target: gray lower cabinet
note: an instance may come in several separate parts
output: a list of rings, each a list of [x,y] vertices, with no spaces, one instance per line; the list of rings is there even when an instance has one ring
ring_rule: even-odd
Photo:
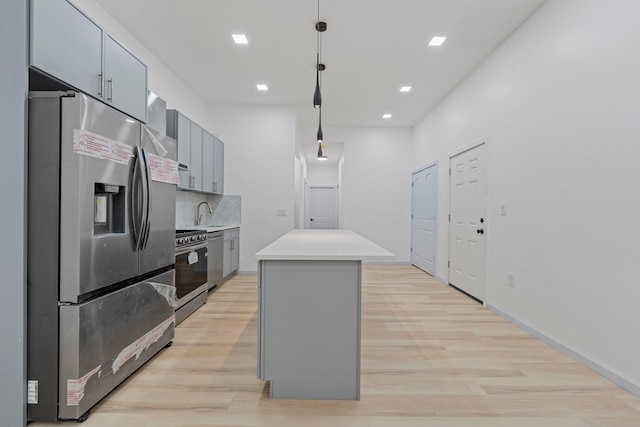
[[[223,276],[224,250],[224,240],[223,232],[212,232],[208,234],[208,243],[207,260],[208,272],[207,274],[208,288],[211,289],[222,283]]]
[[[259,379],[270,382],[270,397],[274,399],[317,399],[326,400],[339,399],[360,400],[361,282],[361,261],[313,260],[260,260],[258,264],[258,288],[257,375]]]
[[[239,269],[239,228],[235,228],[224,231],[224,240],[223,263],[223,277],[226,278],[235,272]]]
[[[147,67],[76,7],[66,0],[31,0],[30,66],[39,71],[100,100],[120,110],[141,121],[146,123],[147,105]]]

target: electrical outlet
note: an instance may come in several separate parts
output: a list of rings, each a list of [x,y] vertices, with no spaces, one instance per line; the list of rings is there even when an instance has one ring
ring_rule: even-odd
[[[506,216],[507,214],[507,208],[506,203],[500,203],[500,215],[502,216]]]
[[[276,215],[278,217],[286,217],[287,215],[287,214],[286,210],[282,209],[278,209],[280,210],[277,210]]]
[[[509,272],[507,276],[507,285],[510,287],[514,287],[514,274],[510,272]]]

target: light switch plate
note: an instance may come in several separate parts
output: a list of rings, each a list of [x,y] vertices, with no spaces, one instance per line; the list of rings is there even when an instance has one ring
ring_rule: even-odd
[[[286,210],[282,209],[278,209],[280,210],[277,210],[276,215],[279,217],[286,217],[287,215],[287,214]]]

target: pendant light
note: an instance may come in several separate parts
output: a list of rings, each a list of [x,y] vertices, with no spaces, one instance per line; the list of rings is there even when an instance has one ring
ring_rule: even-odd
[[[323,141],[323,134],[321,122],[321,113],[322,109],[320,107],[319,112],[319,124],[317,132],[317,141],[320,143],[324,142]]]
[[[322,97],[320,87],[320,71],[323,71],[325,68],[324,64],[321,64],[321,35],[327,28],[326,22],[321,22],[319,17],[320,13],[320,0],[318,0],[318,19],[315,26],[317,33],[317,44],[316,67],[316,84],[314,93],[313,98],[313,102],[314,108],[320,108],[322,104]]]
[[[327,156],[324,155],[322,148],[323,143],[322,118],[322,97],[320,87],[320,72],[325,70],[325,65],[321,63],[321,49],[322,45],[321,40],[322,33],[328,28],[326,22],[320,21],[320,0],[318,0],[318,19],[315,25],[315,28],[317,32],[317,44],[316,67],[316,84],[313,99],[314,108],[318,109],[319,117],[319,123],[317,133],[318,150],[317,155],[318,160],[322,161],[327,160]]]
[[[319,59],[319,52],[317,53],[316,74],[316,84],[314,93],[313,98],[313,102],[314,108],[320,108],[322,104],[322,98],[320,90],[319,79],[319,73],[320,69],[319,64],[320,66]]]

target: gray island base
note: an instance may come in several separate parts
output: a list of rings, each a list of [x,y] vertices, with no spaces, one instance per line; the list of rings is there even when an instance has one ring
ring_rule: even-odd
[[[258,378],[270,382],[270,397],[275,399],[360,400],[361,265],[363,259],[392,259],[394,255],[349,230],[293,230],[255,255],[258,260]]]

